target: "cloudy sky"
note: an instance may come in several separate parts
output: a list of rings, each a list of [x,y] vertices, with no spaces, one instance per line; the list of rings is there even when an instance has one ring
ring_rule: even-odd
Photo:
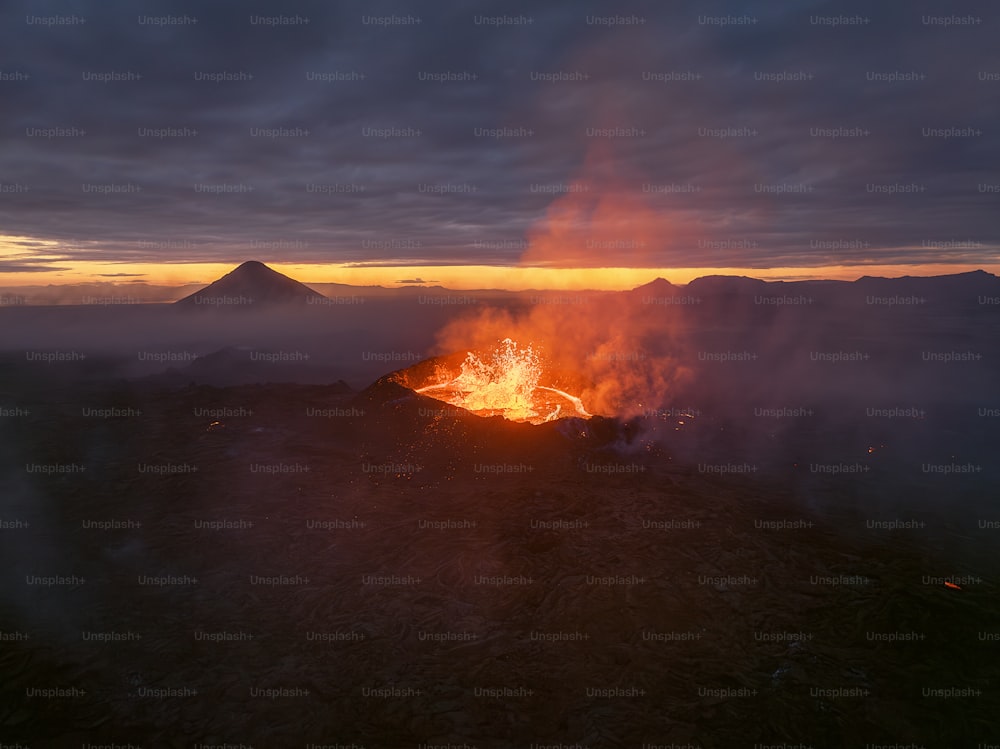
[[[863,264],[996,266],[1000,260],[1000,9],[991,3],[774,1],[764,2],[353,2],[137,2],[133,0],[5,1],[0,14],[0,273],[41,284],[59,269],[101,268],[104,276],[148,271],[148,263],[234,263],[251,257],[278,263],[396,265],[403,280],[412,265],[501,265],[779,268]]]

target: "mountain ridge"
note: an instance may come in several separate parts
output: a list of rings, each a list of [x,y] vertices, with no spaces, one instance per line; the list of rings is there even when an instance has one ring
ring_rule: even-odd
[[[308,286],[271,268],[260,261],[248,260],[204,288],[176,301],[174,305],[189,308],[198,306],[207,308],[301,304],[316,303],[327,298]]]

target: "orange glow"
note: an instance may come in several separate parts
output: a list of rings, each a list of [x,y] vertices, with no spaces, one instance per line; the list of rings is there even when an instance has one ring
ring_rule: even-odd
[[[675,339],[680,318],[649,315],[635,305],[624,305],[612,295],[569,297],[567,304],[535,304],[519,309],[478,306],[451,320],[438,334],[437,351],[446,356],[458,351],[487,351],[504,339],[531,342],[534,350],[544,353],[544,371],[550,378],[544,385],[577,395],[590,413],[631,417],[657,407],[664,394],[690,374],[681,361],[679,345]]]
[[[436,265],[388,260],[381,264],[334,263],[292,263],[272,262],[270,257],[234,257],[229,262],[147,262],[129,262],[77,261],[72,259],[72,250],[60,249],[58,242],[21,237],[0,236],[0,261],[10,264],[36,264],[34,256],[59,269],[30,272],[0,271],[0,288],[95,283],[114,283],[116,287],[126,288],[136,282],[160,285],[208,284],[227,273],[244,260],[259,259],[278,271],[305,283],[336,283],[360,286],[373,285],[396,288],[401,280],[424,279],[427,285],[438,285],[457,290],[493,289],[502,290],[624,290],[634,288],[661,277],[675,284],[684,284],[705,275],[737,275],[769,280],[854,280],[865,275],[890,277],[943,275],[982,269],[1000,276],[1000,264],[894,264],[758,267],[743,266],[717,267],[691,265],[682,267],[609,267],[563,268],[522,265]],[[39,243],[29,253],[19,243],[28,242]],[[697,257],[693,249],[688,256]]]
[[[571,416],[590,417],[580,399],[556,388],[539,384],[543,377],[543,368],[538,355],[530,345],[521,348],[511,338],[506,338],[494,349],[486,360],[469,351],[457,377],[446,373],[443,381],[419,388],[417,392],[465,409],[482,416],[499,415],[513,421],[524,421],[536,424]]]
[[[961,586],[958,585],[948,581],[945,581],[944,584],[947,587],[954,589],[961,590]]]
[[[545,218],[528,233],[529,246],[522,256],[522,263],[529,265],[553,264],[571,267],[600,265],[609,256],[627,256],[633,265],[647,264],[671,234],[667,216],[661,211],[654,211],[645,196],[636,188],[640,181],[624,173],[624,168],[615,158],[607,141],[590,146],[580,177],[572,182],[566,194],[559,197],[549,206]]]
[[[272,263],[268,266],[305,283],[335,283],[365,286],[400,287],[399,279],[427,278],[427,285],[441,286],[456,290],[494,289],[501,290],[555,290],[566,291],[599,290],[612,291],[636,288],[659,277],[676,284],[685,284],[696,278],[709,275],[746,276],[770,281],[813,280],[855,280],[864,275],[888,277],[945,275],[981,269],[1000,276],[1000,265],[961,265],[945,264],[753,268],[746,267],[600,268],[545,268],[498,266],[365,266]],[[133,281],[159,285],[208,284],[232,270],[240,261],[226,263],[157,264],[74,262],[59,264],[72,270],[25,273],[0,272],[0,287],[12,287],[114,282],[117,287],[126,287]],[[106,274],[135,274],[127,278]]]

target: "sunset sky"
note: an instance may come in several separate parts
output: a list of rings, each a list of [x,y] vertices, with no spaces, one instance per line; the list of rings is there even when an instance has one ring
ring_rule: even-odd
[[[461,288],[627,288],[661,276],[680,283],[710,272],[773,278],[929,274],[981,268],[1000,273],[1000,57],[1000,15],[980,3],[889,2],[649,3],[568,2],[439,4],[434,2],[138,3],[111,0],[38,3],[12,0],[0,7],[0,287],[106,281],[164,284],[207,283],[246,259],[259,259],[305,282],[379,283],[426,282]]]

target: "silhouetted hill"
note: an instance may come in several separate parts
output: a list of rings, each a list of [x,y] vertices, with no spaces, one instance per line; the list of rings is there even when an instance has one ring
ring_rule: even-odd
[[[708,302],[735,302],[749,297],[802,296],[813,302],[836,306],[866,304],[907,304],[920,308],[926,306],[971,307],[997,303],[980,301],[985,298],[1000,299],[1000,277],[981,270],[963,273],[934,276],[906,276],[895,278],[864,276],[853,282],[830,280],[768,281],[746,277],[722,276],[706,276],[692,280],[686,287],[686,291]],[[652,287],[659,280],[633,291],[638,291]],[[659,284],[664,294],[667,287]]]
[[[631,294],[651,297],[670,296],[678,294],[680,290],[677,286],[662,278],[658,278],[646,284],[636,287],[631,290]]]
[[[226,309],[281,304],[305,304],[319,302],[324,296],[305,285],[272,269],[258,261],[248,261],[201,290],[174,303],[183,307],[222,308]]]
[[[948,301],[974,301],[978,295],[1000,295],[1000,278],[994,275],[981,270],[947,275],[923,277],[907,276],[896,278],[887,278],[867,276],[860,278],[852,285],[870,295],[913,295],[926,297],[929,302]]]
[[[687,285],[687,292],[710,296],[727,296],[760,294],[766,287],[768,282],[761,280],[743,276],[732,276],[714,275],[696,278]]]

